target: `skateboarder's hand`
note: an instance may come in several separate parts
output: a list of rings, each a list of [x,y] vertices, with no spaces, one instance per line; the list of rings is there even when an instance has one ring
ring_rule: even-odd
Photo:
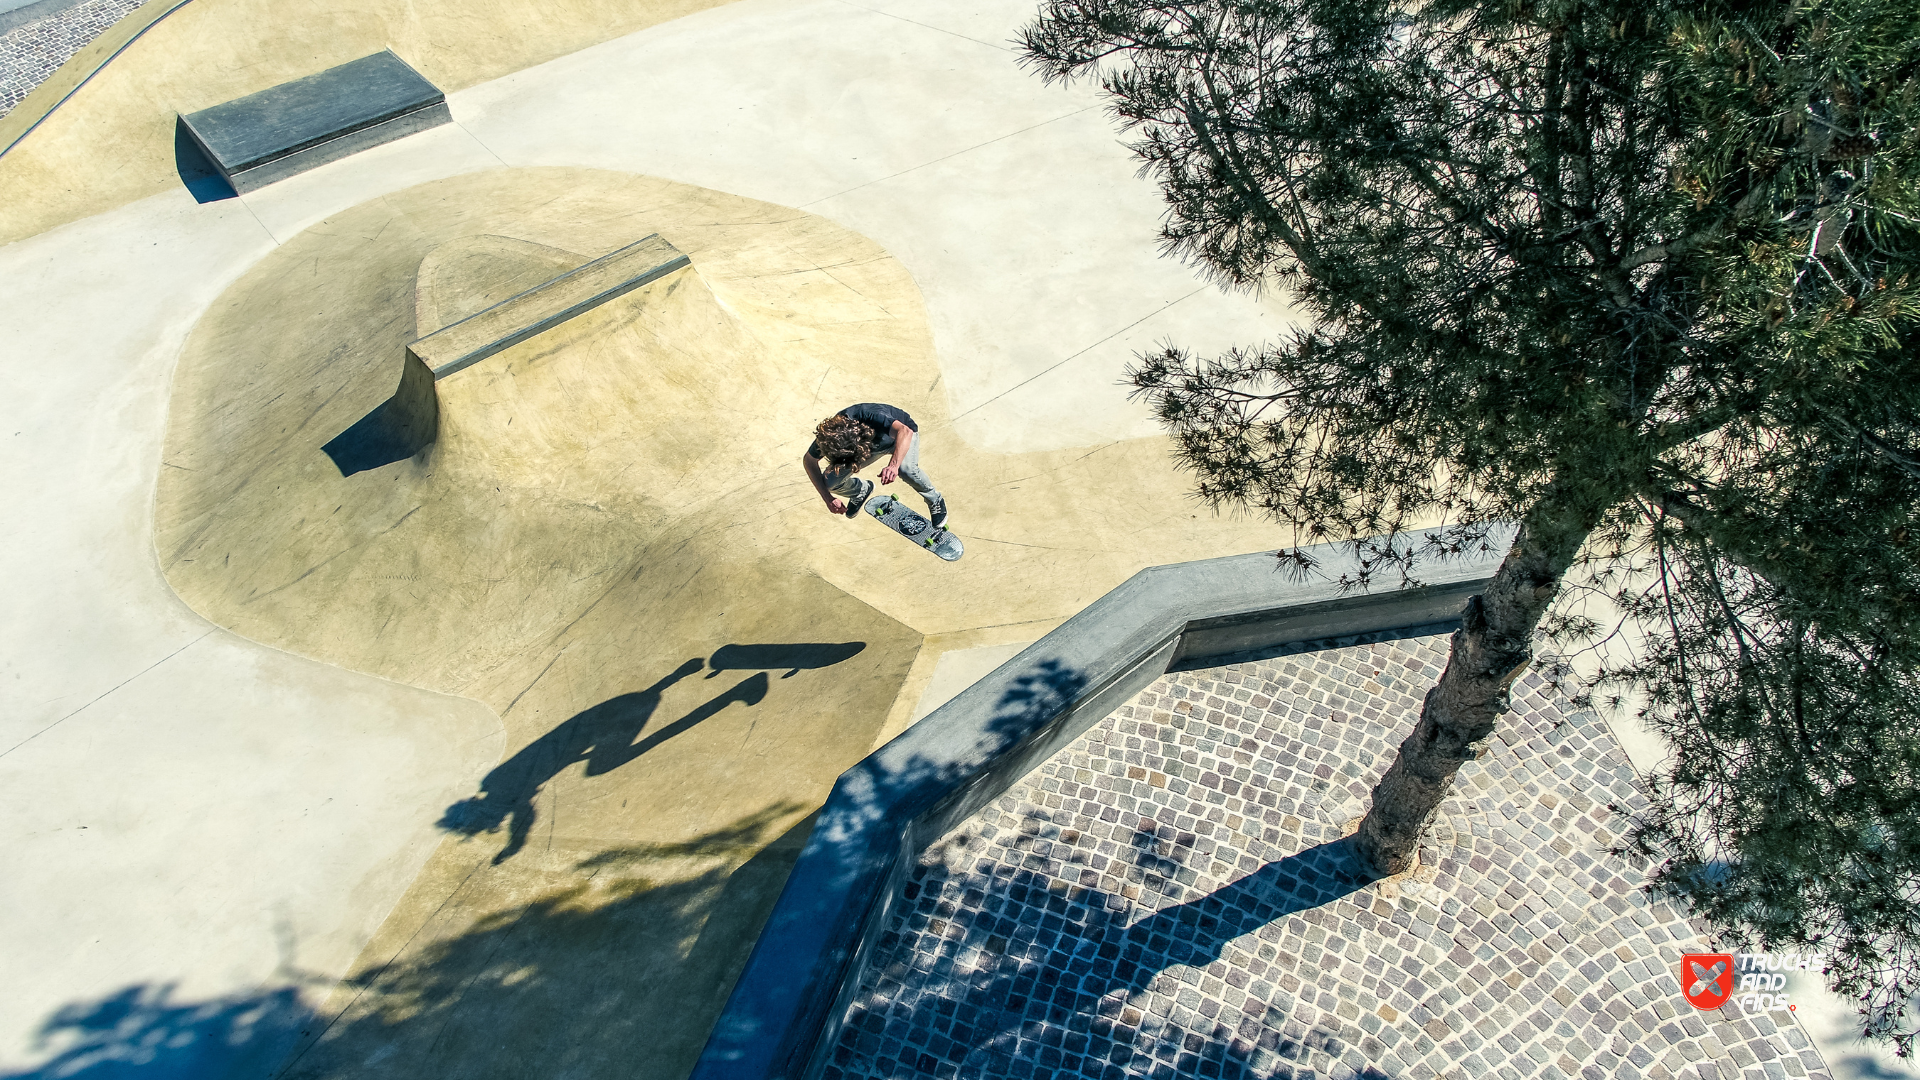
[[[879,482],[884,485],[893,483],[898,478],[898,468],[892,464],[888,464],[882,468],[879,474]]]
[[[846,503],[837,498],[828,500],[827,506],[830,511],[835,514],[844,516],[846,508]]]

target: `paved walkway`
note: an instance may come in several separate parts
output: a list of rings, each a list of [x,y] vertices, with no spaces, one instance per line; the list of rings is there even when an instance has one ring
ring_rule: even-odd
[[[1340,838],[1350,830],[1445,657],[1445,636],[1381,641],[1166,675],[926,853],[834,1055],[828,1078],[965,1077],[1483,1078],[1826,1077],[1824,1062],[1787,1014],[1700,1013],[1685,1003],[1673,975],[1682,952],[1703,950],[1704,941],[1670,904],[1646,898],[1641,869],[1607,853],[1621,819],[1608,808],[1641,805],[1630,766],[1603,724],[1590,713],[1565,711],[1536,677],[1525,680],[1489,756],[1466,766],[1410,877],[1365,886]]]
[[[19,26],[0,36],[0,116],[5,116],[72,56],[119,20],[140,6],[146,0],[83,0],[76,5]]]

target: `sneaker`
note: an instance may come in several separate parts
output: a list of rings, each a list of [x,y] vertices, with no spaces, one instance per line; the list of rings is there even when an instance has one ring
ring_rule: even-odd
[[[947,508],[943,497],[937,497],[927,501],[929,516],[932,525],[937,528],[943,528],[947,520]]]
[[[875,485],[872,481],[862,480],[863,487],[859,494],[848,499],[845,516],[850,519],[857,515],[874,490]]]

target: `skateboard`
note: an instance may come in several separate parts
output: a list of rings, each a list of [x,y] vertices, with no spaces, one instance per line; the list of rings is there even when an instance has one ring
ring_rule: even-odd
[[[871,516],[892,530],[926,548],[945,561],[956,561],[965,552],[960,538],[942,528],[935,528],[927,518],[911,510],[894,495],[870,497],[861,508],[861,512]]]

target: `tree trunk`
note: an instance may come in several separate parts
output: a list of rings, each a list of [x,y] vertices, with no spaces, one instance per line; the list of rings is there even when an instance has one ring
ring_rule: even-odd
[[[1484,592],[1468,601],[1461,628],[1452,635],[1449,662],[1438,683],[1427,693],[1417,725],[1401,745],[1396,760],[1373,791],[1372,804],[1355,837],[1356,850],[1375,873],[1386,877],[1412,868],[1420,836],[1447,793],[1459,766],[1476,756],[1508,705],[1508,689],[1532,660],[1532,636],[1592,526],[1591,516],[1570,511],[1562,500],[1549,498],[1536,505],[1522,524],[1510,550]]]

